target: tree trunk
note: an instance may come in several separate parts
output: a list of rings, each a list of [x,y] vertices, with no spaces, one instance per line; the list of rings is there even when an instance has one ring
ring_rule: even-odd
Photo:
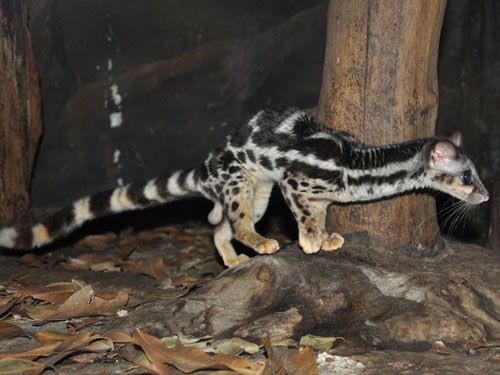
[[[350,132],[365,142],[372,144],[395,143],[433,135],[438,106],[437,61],[439,38],[446,0],[405,1],[397,0],[332,0],[328,12],[327,39],[323,79],[317,111],[320,120],[333,128]],[[439,231],[435,217],[435,205],[432,197],[411,195],[401,197],[378,203],[341,207],[332,206],[329,221],[333,229],[339,233],[368,232],[371,243],[389,246],[415,245],[427,247],[435,245]]]
[[[498,251],[500,248],[500,173],[499,171],[493,179],[493,189],[491,193],[490,212],[489,229],[489,233],[488,248],[494,249]]]
[[[2,52],[0,56],[0,194],[0,224],[7,225],[28,219],[29,193],[29,187],[31,172],[42,127],[41,112],[41,103],[39,87],[39,79],[31,44],[31,40],[28,28],[28,16],[26,0],[19,1],[0,1],[0,48]]]

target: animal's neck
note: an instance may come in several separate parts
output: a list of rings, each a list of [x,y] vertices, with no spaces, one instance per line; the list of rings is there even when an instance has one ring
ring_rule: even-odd
[[[354,201],[371,200],[391,196],[424,187],[424,160],[423,155],[424,149],[431,139],[424,139],[388,146],[372,146],[352,147],[347,158],[345,173],[349,196]]]

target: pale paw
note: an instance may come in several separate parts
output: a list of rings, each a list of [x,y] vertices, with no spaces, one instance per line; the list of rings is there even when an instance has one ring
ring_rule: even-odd
[[[319,237],[314,236],[314,237],[299,236],[299,244],[305,254],[312,254],[318,252],[321,248],[322,243],[322,239]]]
[[[279,244],[276,240],[272,239],[267,239],[259,244],[256,249],[258,253],[263,254],[271,254],[276,253],[279,249]]]
[[[226,266],[229,268],[233,267],[240,264],[241,263],[246,261],[250,258],[248,256],[244,254],[241,254],[236,257],[229,259],[225,262],[225,266]]]
[[[321,248],[322,250],[329,251],[336,250],[340,248],[344,243],[344,239],[340,234],[336,233],[331,233],[328,238],[322,241]]]

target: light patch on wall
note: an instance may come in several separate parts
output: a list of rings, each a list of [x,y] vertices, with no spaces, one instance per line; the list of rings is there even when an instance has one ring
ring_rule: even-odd
[[[109,115],[110,121],[110,127],[113,128],[119,127],[122,125],[123,121],[123,119],[122,112],[114,112]]]
[[[115,83],[110,87],[111,91],[111,96],[113,101],[116,106],[118,106],[121,104],[122,100],[122,98],[120,94],[119,93],[119,88],[117,84]]]
[[[113,160],[113,162],[114,164],[118,164],[120,159],[121,153],[121,151],[117,149],[117,150],[114,151]]]

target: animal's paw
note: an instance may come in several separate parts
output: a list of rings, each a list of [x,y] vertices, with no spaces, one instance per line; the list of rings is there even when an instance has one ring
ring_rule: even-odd
[[[299,234],[299,244],[302,249],[306,254],[310,254],[318,252],[321,248],[322,243],[323,241],[320,235],[305,235]]]
[[[271,254],[276,253],[279,249],[279,244],[276,240],[272,239],[267,239],[259,244],[256,249],[258,253],[263,254]]]
[[[340,234],[336,233],[333,233],[328,236],[328,238],[323,240],[321,245],[321,249],[326,251],[330,251],[339,249],[344,243],[344,239]]]
[[[241,254],[236,257],[229,259],[225,262],[225,266],[226,266],[229,268],[233,267],[240,264],[241,263],[246,261],[250,258],[248,256],[244,254]]]

